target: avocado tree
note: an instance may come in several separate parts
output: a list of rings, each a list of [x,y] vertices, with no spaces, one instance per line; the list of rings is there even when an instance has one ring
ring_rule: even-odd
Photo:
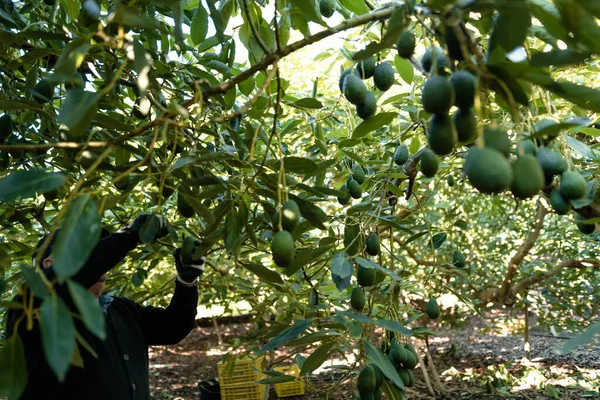
[[[44,302],[57,303],[54,287],[28,266],[34,244],[42,234],[62,227],[55,256],[63,262],[56,275],[64,283],[77,272],[100,236],[100,224],[117,228],[142,211],[166,215],[173,227],[170,238],[139,249],[109,277],[109,289],[139,301],[160,302],[175,278],[168,258],[174,247],[202,241],[190,259],[206,255],[208,268],[201,284],[201,300],[230,306],[244,299],[258,315],[273,315],[274,322],[258,326],[248,345],[255,354],[269,354],[277,347],[290,346],[304,375],[314,372],[334,353],[353,351],[356,355],[341,380],[354,379],[360,398],[406,398],[404,388],[415,383],[412,371],[420,362],[419,342],[434,333],[428,321],[453,319],[455,312],[474,312],[485,306],[537,307],[546,323],[577,329],[597,317],[591,306],[600,296],[590,282],[598,278],[596,223],[600,217],[595,149],[600,108],[598,69],[600,5],[585,0],[414,0],[385,2],[376,0],[114,0],[70,0],[15,2],[6,0],[1,8],[0,183],[0,294],[4,308],[25,282]],[[18,397],[27,379],[21,342],[9,333],[0,358],[0,396]],[[44,344],[59,377],[75,362],[76,331],[47,329]],[[87,299],[75,310],[57,309],[44,322],[50,326],[72,326],[72,318],[82,318],[89,328],[101,315]],[[439,306],[437,297],[453,293],[460,301],[451,315]],[[434,369],[427,388],[443,390]]]

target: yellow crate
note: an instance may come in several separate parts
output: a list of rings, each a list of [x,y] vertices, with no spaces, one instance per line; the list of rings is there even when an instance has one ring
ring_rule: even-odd
[[[221,388],[233,385],[252,385],[257,381],[262,379],[266,376],[259,371],[265,370],[265,360],[264,356],[260,356],[259,358],[253,359],[249,357],[243,357],[235,360],[235,363],[231,371],[231,366],[227,363],[219,362],[217,366],[218,368],[218,375],[220,386]],[[265,385],[256,385],[260,387]]]
[[[292,382],[278,383],[274,384],[275,390],[278,397],[287,397],[301,395],[305,395],[305,388],[303,383],[301,380],[291,381]],[[300,371],[297,365],[291,365],[293,366],[275,367],[274,370],[276,371],[285,373],[287,375],[293,376],[298,378],[300,374]]]
[[[262,385],[250,383],[246,383],[242,384],[238,384],[225,386],[221,385],[220,388],[221,396],[221,400],[264,400],[267,396],[268,393],[266,389],[266,385]]]

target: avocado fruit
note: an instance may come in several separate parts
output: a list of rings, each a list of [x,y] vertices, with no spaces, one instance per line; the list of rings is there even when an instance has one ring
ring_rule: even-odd
[[[360,311],[364,308],[366,301],[365,302],[365,297],[363,291],[363,289],[359,287],[354,287],[351,293],[351,299],[350,303],[352,308],[358,311]]]
[[[346,183],[342,184],[339,190],[344,195],[336,197],[340,205],[346,205],[350,200],[350,195],[348,187]]]
[[[511,142],[505,129],[497,127],[496,128],[486,127],[483,132],[483,139],[485,147],[495,149],[506,157],[509,157],[511,150]]]
[[[354,179],[353,179],[348,183],[348,187],[349,191],[351,197],[355,199],[360,199],[362,196],[362,189],[359,183]]]
[[[372,77],[376,66],[376,62],[375,57],[371,56],[364,59],[359,60],[356,66],[356,71],[358,72],[358,76],[362,79],[367,79]]]
[[[367,95],[369,91],[359,76],[358,76],[349,72],[344,79],[343,87],[344,89],[344,95],[349,102],[353,104],[358,105],[364,103],[366,99]]]
[[[369,236],[366,241],[366,253],[372,256],[376,256],[380,254],[380,242],[378,234],[376,232],[372,232]]]
[[[576,221],[576,225],[580,232],[587,235],[591,234],[595,232],[595,224],[593,223],[589,224],[583,223],[584,219],[578,214],[577,213]]]
[[[357,269],[357,281],[360,286],[366,287],[373,286],[375,283],[376,274],[376,270],[371,268],[367,268],[361,265],[359,265]]]
[[[559,189],[553,189],[550,195],[550,203],[555,212],[559,215],[565,215],[571,210],[572,206],[571,201],[563,196]]]
[[[547,147],[539,147],[536,156],[540,165],[545,173],[551,175],[561,175],[566,169],[566,163],[564,159],[560,153],[553,150]]]
[[[359,117],[363,119],[367,119],[376,113],[377,109],[377,101],[374,95],[371,91],[368,91],[363,103],[356,105],[356,112]]]
[[[46,79],[42,79],[33,87],[32,91],[33,99],[42,104],[48,103],[52,101],[53,97],[54,88],[52,84]]]
[[[437,75],[443,75],[446,73],[445,69],[450,66],[450,62],[448,58],[439,47],[435,46],[429,46],[425,52],[421,60],[422,68],[428,73],[434,73],[435,71],[433,68],[433,59],[435,53],[435,59],[437,70]]]
[[[566,171],[562,173],[560,183],[560,193],[567,199],[572,200],[576,200],[582,198],[586,194],[587,188],[587,184],[584,177],[580,173],[576,171]]]
[[[478,135],[477,128],[477,121],[474,113],[472,108],[466,110],[462,109],[458,109],[455,113],[453,117],[453,122],[456,130],[459,143],[468,144],[472,143],[476,140]]]
[[[424,149],[420,155],[420,165],[421,171],[425,176],[430,178],[434,176],[437,172],[439,167],[439,161],[436,155],[433,150],[429,149]]]
[[[453,73],[450,78],[450,82],[454,89],[455,97],[454,105],[461,109],[467,110],[474,106],[474,102],[476,87],[476,79],[474,75],[467,71],[463,70],[460,70]]]
[[[376,379],[374,370],[372,366],[366,366],[359,374],[357,381],[357,388],[361,397],[367,397],[375,392],[376,386]]]
[[[530,154],[535,156],[537,153],[537,148],[534,142],[530,139],[525,139],[520,141],[517,145],[517,155],[519,156],[523,154]]]
[[[12,117],[8,114],[4,114],[0,119],[0,143],[2,142],[12,134],[13,130],[13,122]]]
[[[396,149],[393,156],[394,161],[397,165],[401,166],[405,164],[408,161],[409,157],[409,150],[407,146],[403,144],[400,144]]]
[[[511,166],[507,159],[499,152],[492,148],[484,147],[473,147],[469,149],[465,162],[464,169],[470,184],[480,192],[486,194],[492,194],[499,193],[510,187],[513,179],[513,174]]]
[[[422,89],[421,100],[424,110],[431,114],[447,114],[454,103],[455,99],[454,89],[452,85],[445,76],[435,75],[429,78],[425,83]]]
[[[535,196],[539,191],[543,189],[545,185],[545,179],[543,171],[536,158],[536,157],[530,154],[524,154],[512,163],[513,179],[511,186],[511,191],[516,198],[523,199],[529,198]]]
[[[271,251],[273,259],[276,265],[283,268],[287,267],[292,264],[294,257],[294,241],[291,234],[287,230],[283,230],[276,233],[273,237],[271,244]]]
[[[450,154],[458,140],[457,133],[453,122],[449,115],[445,114],[437,114],[433,116],[428,127],[428,132],[427,137],[429,146],[437,155],[442,156]]]
[[[352,170],[352,178],[360,184],[362,185],[364,183],[365,179],[365,172],[361,165],[357,164],[354,164]]]
[[[320,0],[319,5],[319,10],[322,16],[326,18],[330,18],[334,14],[336,6],[334,0]]]
[[[416,45],[416,39],[414,33],[410,30],[404,30],[398,37],[396,41],[396,48],[399,56],[406,59],[410,59],[414,53]]]
[[[177,199],[177,209],[180,215],[185,218],[190,218],[195,215],[195,211],[193,207],[189,204],[185,198],[184,194],[182,192],[186,190],[181,186],[178,188]]]
[[[299,224],[300,218],[300,210],[298,204],[293,200],[287,200],[283,205],[281,209],[281,224],[283,229],[291,233]],[[279,222],[279,218],[277,215],[276,223],[278,226]]]
[[[348,255],[353,256],[357,254],[362,250],[364,245],[363,241],[364,241],[361,231],[360,225],[357,223],[346,223],[344,227],[344,236],[343,241],[344,243],[345,251]]]
[[[387,91],[393,86],[395,78],[395,72],[393,67],[391,63],[387,61],[377,64],[373,72],[373,81],[375,86],[381,91]]]
[[[435,298],[431,298],[428,302],[426,306],[426,312],[427,316],[431,319],[436,319],[440,317],[441,313],[439,306]]]

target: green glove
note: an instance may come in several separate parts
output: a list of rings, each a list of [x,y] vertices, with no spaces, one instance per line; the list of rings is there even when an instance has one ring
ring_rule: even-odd
[[[129,227],[130,231],[136,235],[139,243],[154,243],[157,239],[165,236],[169,234],[169,221],[163,216],[150,213],[142,213],[136,217]]]

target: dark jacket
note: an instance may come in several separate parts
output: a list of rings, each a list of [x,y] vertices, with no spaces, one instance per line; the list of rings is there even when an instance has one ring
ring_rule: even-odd
[[[75,318],[77,331],[96,353],[95,357],[78,342],[78,348],[85,368],[70,366],[64,382],[60,383],[45,360],[38,323],[31,331],[27,331],[25,321],[19,322],[18,331],[24,345],[27,363],[28,383],[22,399],[116,399],[146,399],[150,397],[149,386],[148,345],[174,344],[182,340],[194,327],[198,295],[196,287],[186,287],[177,281],[174,294],[168,308],[145,307],[125,298],[102,295],[100,300],[106,320],[106,340],[101,340],[92,334]],[[101,239],[84,267],[73,279],[86,287],[90,287],[104,273],[119,263],[137,244],[137,237],[126,230],[114,233]],[[7,317],[7,334],[11,335],[16,322],[22,318],[22,312],[18,309],[9,309]],[[74,307],[65,288],[57,288],[58,292],[70,307]],[[49,269],[44,271],[49,278],[53,278],[53,272]],[[21,297],[17,296],[14,301],[21,302]]]

